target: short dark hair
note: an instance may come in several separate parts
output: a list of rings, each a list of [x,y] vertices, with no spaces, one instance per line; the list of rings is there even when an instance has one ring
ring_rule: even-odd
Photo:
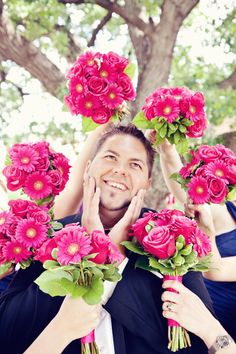
[[[137,139],[141,142],[145,149],[147,154],[147,161],[148,167],[149,177],[151,176],[155,153],[154,149],[153,149],[151,144],[148,139],[144,136],[143,132],[137,128],[132,124],[125,125],[119,124],[115,125],[110,125],[108,128],[101,136],[98,140],[96,145],[96,149],[94,152],[93,158],[94,158],[108,138],[109,138],[115,135],[129,135]]]

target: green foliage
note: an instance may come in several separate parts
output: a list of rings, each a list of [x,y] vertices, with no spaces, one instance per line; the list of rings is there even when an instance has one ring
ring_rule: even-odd
[[[7,272],[11,267],[12,265],[13,264],[9,262],[5,262],[5,263],[0,265],[0,276]]]

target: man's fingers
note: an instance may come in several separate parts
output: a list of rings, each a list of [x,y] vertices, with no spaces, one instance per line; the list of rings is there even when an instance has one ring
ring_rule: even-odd
[[[140,214],[143,203],[144,198],[146,191],[147,190],[141,189],[137,194],[137,198],[136,200],[134,212],[133,211],[131,223],[133,224],[136,221]]]

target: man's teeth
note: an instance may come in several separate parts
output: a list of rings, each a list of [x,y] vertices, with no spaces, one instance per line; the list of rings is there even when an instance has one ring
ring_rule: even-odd
[[[124,191],[128,188],[122,184],[115,182],[107,181],[106,183],[110,186],[121,190]]]

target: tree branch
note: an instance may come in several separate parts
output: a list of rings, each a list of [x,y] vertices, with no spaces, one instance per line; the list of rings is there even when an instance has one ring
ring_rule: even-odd
[[[231,75],[218,84],[219,88],[223,89],[228,88],[236,89],[236,67],[235,69]]]
[[[20,66],[26,69],[32,76],[36,78],[41,82],[48,92],[55,96],[57,96],[60,87],[65,81],[65,77],[57,67],[57,66],[50,61],[39,49],[24,37],[17,33],[6,17],[5,18],[3,14],[0,18],[0,56],[1,60],[11,60]]]
[[[68,46],[68,54],[66,54],[66,59],[71,63],[73,63],[79,55],[83,52],[83,48],[74,37],[71,32],[67,29],[65,25],[61,25],[57,24],[54,27],[54,29],[60,31],[65,32],[68,37],[69,41]],[[47,35],[50,36],[50,33]]]
[[[136,17],[132,12],[127,13],[125,7],[123,7],[114,2],[112,2],[109,0],[79,0],[58,0],[59,3],[68,4],[78,4],[76,5],[87,3],[96,4],[108,10],[109,11],[114,12],[124,19],[126,23],[131,24],[136,27],[140,29],[143,33],[148,33],[150,29],[149,23],[147,23],[140,18]]]
[[[108,13],[103,18],[98,25],[94,30],[92,34],[91,39],[89,41],[87,46],[89,47],[94,45],[96,38],[96,37],[99,32],[109,21],[112,17],[112,11],[108,11]]]

